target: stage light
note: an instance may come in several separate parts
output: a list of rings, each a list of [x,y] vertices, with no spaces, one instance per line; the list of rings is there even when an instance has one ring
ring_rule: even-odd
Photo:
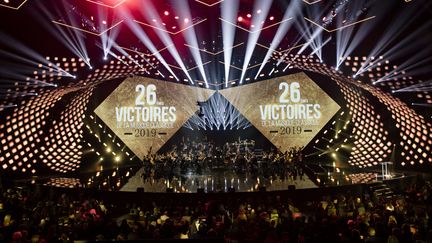
[[[152,19],[153,22],[157,22],[157,20],[156,19]]]
[[[121,157],[120,156],[116,156],[115,159],[116,162],[120,162],[121,161]]]
[[[169,12],[168,11],[164,11],[164,15],[167,16],[169,15]]]
[[[251,14],[247,14],[247,17],[250,18],[253,16]]]
[[[274,20],[274,16],[272,16],[269,18],[272,22]]]
[[[104,56],[103,59],[104,60],[106,61],[108,59],[107,56]]]
[[[237,18],[238,22],[242,22],[243,20],[242,16],[240,16]]]
[[[110,153],[112,151],[110,147],[109,146],[106,148],[106,152]]]
[[[185,18],[184,21],[184,23],[189,23],[189,18]]]
[[[259,9],[257,10],[257,14],[259,14],[263,11],[260,9]]]
[[[178,19],[179,19],[179,16],[176,16],[173,18]]]

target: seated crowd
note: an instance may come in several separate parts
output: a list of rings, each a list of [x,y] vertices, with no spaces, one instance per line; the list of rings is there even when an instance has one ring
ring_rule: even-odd
[[[330,195],[310,201],[303,201],[299,198],[284,199],[278,194],[252,195],[245,197],[235,194],[222,194],[220,200],[206,199],[205,195],[199,200],[180,201],[175,199],[175,194],[166,195],[166,199],[158,201],[152,199],[123,202],[113,198],[109,199],[87,194],[83,191],[71,191],[67,194],[54,192],[47,188],[31,187],[1,187],[0,206],[0,242],[68,242],[72,240],[107,240],[170,239],[204,239],[229,242],[400,242],[428,242],[432,240],[431,220],[432,210],[432,182],[418,178],[414,184],[408,186],[397,196],[392,199],[375,198],[366,191],[362,193],[347,192],[342,195]],[[229,196],[235,199],[224,200]]]

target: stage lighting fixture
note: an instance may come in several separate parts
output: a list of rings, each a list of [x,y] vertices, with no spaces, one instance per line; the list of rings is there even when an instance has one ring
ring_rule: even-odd
[[[269,18],[272,22],[274,20],[274,16],[272,16]]]
[[[164,11],[164,15],[167,16],[169,15],[169,12],[168,11]]]
[[[247,17],[250,18],[253,16],[251,14],[247,14]]]
[[[243,20],[242,16],[239,16],[237,20],[239,21],[237,22],[242,22]]]
[[[189,23],[189,18],[185,18],[184,21],[185,23]]]

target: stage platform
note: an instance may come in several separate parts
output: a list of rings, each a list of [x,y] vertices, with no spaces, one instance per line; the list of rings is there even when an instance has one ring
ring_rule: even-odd
[[[298,189],[317,188],[317,185],[305,175],[301,179],[298,176],[295,181],[293,178],[282,178],[279,176],[270,176],[266,178],[262,176],[254,176],[244,173],[237,173],[231,170],[223,169],[214,169],[205,171],[200,174],[195,173],[190,171],[184,174],[178,174],[173,176],[171,180],[164,178],[159,179],[149,178],[143,178],[144,168],[141,168],[119,191],[136,192],[138,188],[142,188],[146,192],[165,192],[169,191],[183,193],[192,193],[197,192],[199,188],[205,192],[228,192],[232,191],[239,192],[250,192],[262,190],[271,191],[288,190],[290,185]]]
[[[340,170],[336,171],[331,167],[314,166],[313,164],[303,165],[304,171],[302,176],[297,175],[295,177],[280,170],[272,170],[272,173],[257,173],[253,174],[235,170],[231,168],[209,168],[198,171],[191,169],[184,171],[177,169],[171,170],[170,174],[148,176],[146,172],[145,167],[125,169],[122,173],[129,171],[130,177],[126,177],[123,185],[116,183],[117,179],[110,182],[117,187],[110,187],[106,180],[114,179],[113,175],[120,172],[117,170],[109,170],[105,171],[103,176],[93,177],[94,182],[89,184],[87,179],[75,177],[35,177],[31,179],[31,184],[37,184],[47,186],[63,188],[83,188],[96,189],[100,191],[140,192],[151,193],[211,193],[224,192],[228,193],[233,192],[270,192],[325,188],[354,185],[371,184],[403,178],[406,176],[411,176],[414,174],[397,173],[393,172],[387,177],[383,177],[379,170],[373,171],[362,170],[360,171]],[[26,180],[14,180],[15,183],[26,183],[30,182],[27,178]]]

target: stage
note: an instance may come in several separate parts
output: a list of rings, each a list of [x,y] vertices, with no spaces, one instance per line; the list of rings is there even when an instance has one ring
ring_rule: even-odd
[[[299,189],[314,188],[319,187],[305,175],[301,179],[298,176],[295,180],[291,177],[283,178],[277,175],[270,176],[266,178],[262,176],[255,176],[245,173],[240,174],[228,169],[219,169],[207,170],[200,174],[194,173],[190,171],[187,173],[174,175],[171,180],[166,178],[155,179],[153,178],[143,178],[144,168],[141,168],[121,189],[120,191],[135,192],[139,188],[143,188],[145,192],[165,192],[169,191],[181,193],[192,193],[197,192],[199,188],[204,192],[228,192],[232,191],[239,192],[252,192],[261,190],[272,191],[288,190],[290,186],[294,186]]]

